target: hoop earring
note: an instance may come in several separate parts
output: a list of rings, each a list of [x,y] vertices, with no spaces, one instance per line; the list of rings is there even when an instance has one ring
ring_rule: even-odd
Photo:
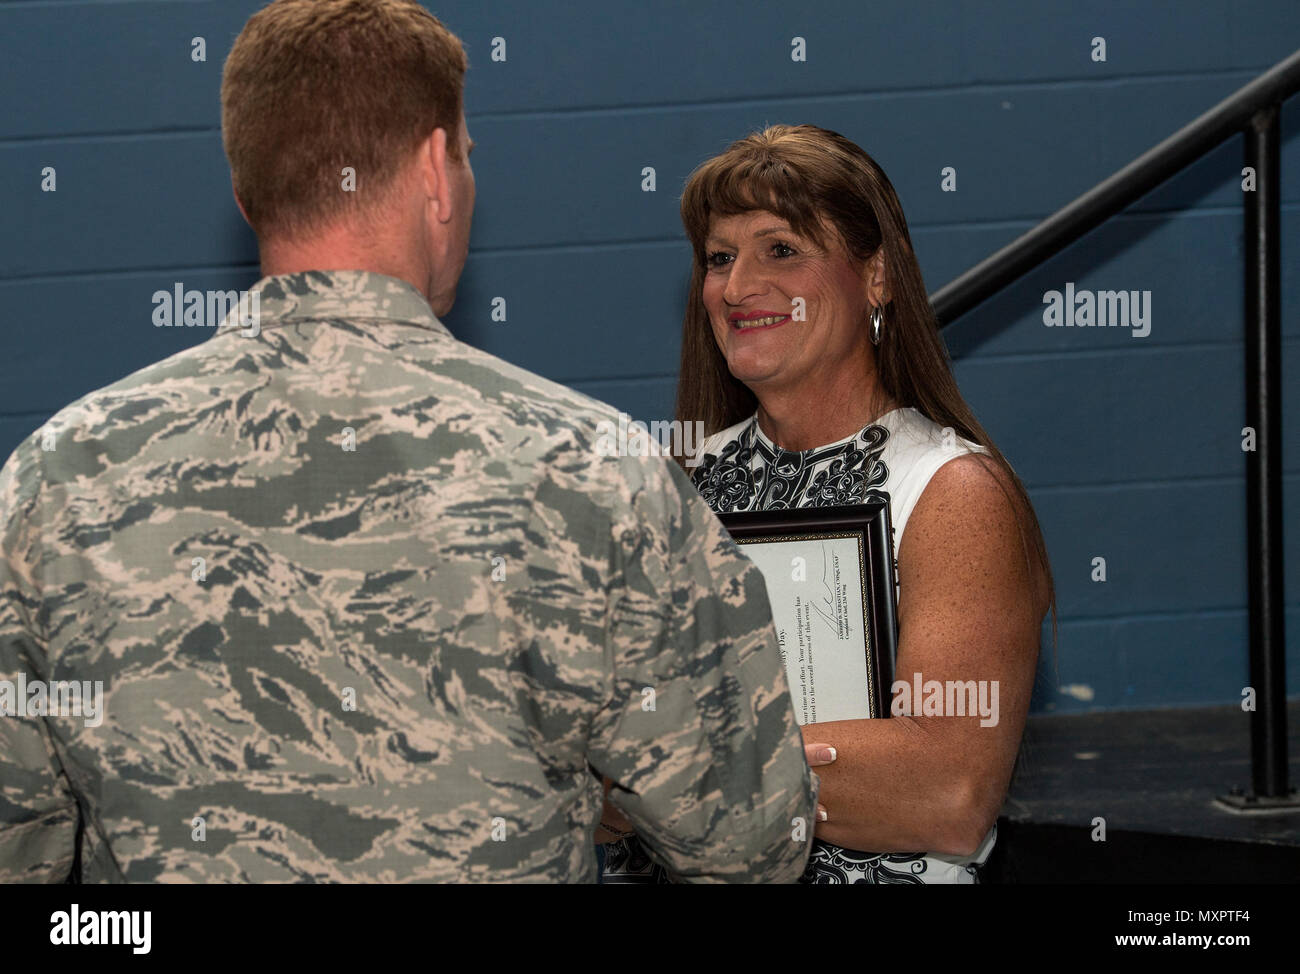
[[[876,305],[873,309],[870,320],[871,322],[871,331],[870,336],[871,340],[874,345],[880,345],[882,334],[882,314],[880,306]]]

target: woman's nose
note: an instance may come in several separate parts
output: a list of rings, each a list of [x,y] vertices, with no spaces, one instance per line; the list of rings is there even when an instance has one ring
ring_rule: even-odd
[[[726,284],[722,295],[726,303],[733,306],[740,306],[748,299],[764,292],[766,286],[759,269],[752,261],[738,255],[728,271]]]

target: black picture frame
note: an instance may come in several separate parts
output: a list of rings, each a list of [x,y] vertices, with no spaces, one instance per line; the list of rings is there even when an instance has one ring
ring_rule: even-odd
[[[862,504],[719,514],[719,519],[742,550],[747,543],[805,543],[811,540],[852,537],[858,539],[863,599],[863,631],[867,636],[863,650],[867,657],[869,715],[874,718],[891,716],[889,702],[898,637],[897,618],[897,568],[894,553],[889,504],[885,499],[870,499]]]

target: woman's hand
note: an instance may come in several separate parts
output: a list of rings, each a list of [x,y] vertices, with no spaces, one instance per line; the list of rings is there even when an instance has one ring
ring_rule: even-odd
[[[618,841],[634,833],[633,825],[613,804],[608,801],[608,795],[612,785],[612,779],[604,778],[604,793],[605,797],[600,824],[595,831],[595,844],[600,845]]]
[[[800,729],[804,739],[805,758],[810,767],[814,768],[831,764],[836,760],[837,756],[836,748],[829,744],[817,742],[810,743],[809,738],[815,735],[814,725],[807,725]],[[829,820],[828,811],[820,802],[816,809],[817,821],[822,822]]]

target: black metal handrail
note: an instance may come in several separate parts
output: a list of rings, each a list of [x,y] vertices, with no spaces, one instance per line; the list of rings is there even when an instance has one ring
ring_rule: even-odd
[[[1016,239],[935,292],[929,299],[942,328],[948,325],[1236,134],[1245,134],[1245,165],[1254,170],[1255,191],[1244,193],[1246,362],[1245,371],[1247,425],[1255,431],[1255,450],[1246,452],[1248,569],[1251,685],[1256,693],[1250,720],[1252,768],[1251,792],[1235,788],[1219,801],[1238,810],[1294,809],[1298,805],[1288,780],[1285,680],[1281,423],[1280,217],[1280,109],[1283,101],[1300,91],[1300,49],[1263,74]]]

